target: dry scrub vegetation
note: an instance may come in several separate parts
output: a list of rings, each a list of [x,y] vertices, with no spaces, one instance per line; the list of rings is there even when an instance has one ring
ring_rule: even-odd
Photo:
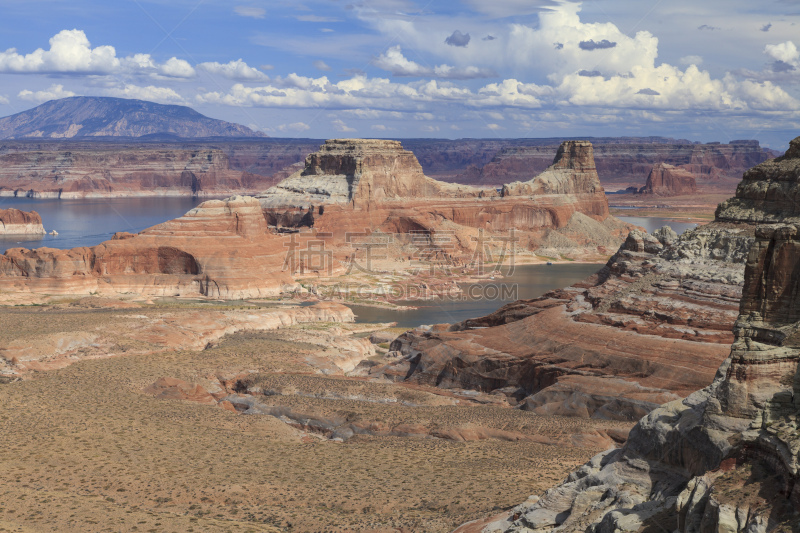
[[[212,392],[221,380],[257,386],[270,395],[257,394],[259,401],[319,415],[388,423],[420,424],[439,428],[487,427],[566,442],[571,434],[621,426],[604,422],[540,417],[503,406],[467,403],[436,391],[407,388],[401,385],[316,374],[304,361],[321,348],[312,342],[302,343],[303,327],[284,330],[234,333],[201,351],[168,351],[83,360],[66,367],[26,374],[23,380],[0,385],[0,433],[4,436],[0,462],[0,531],[260,532],[265,531],[449,531],[465,521],[494,514],[546,489],[601,449],[595,446],[547,445],[528,440],[509,441],[493,439],[465,442],[432,438],[357,436],[339,443],[288,425],[273,416],[238,414],[212,405],[155,399],[141,391],[164,375],[200,384]],[[0,344],[36,335],[66,334],[103,327],[126,328],[137,323],[124,317],[129,314],[197,312],[197,306],[182,304],[133,309],[39,308],[0,308]]]

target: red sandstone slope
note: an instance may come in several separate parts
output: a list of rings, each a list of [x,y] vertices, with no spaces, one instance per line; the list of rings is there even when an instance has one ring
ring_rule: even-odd
[[[759,165],[747,172],[734,198],[719,207],[716,221],[680,236],[665,230],[649,236],[634,230],[619,251],[597,275],[568,289],[552,292],[538,299],[513,303],[486,317],[454,325],[449,332],[408,332],[391,346],[405,357],[399,362],[379,370],[383,375],[446,387],[474,388],[486,391],[496,390],[524,402],[527,408],[539,412],[634,419],[669,398],[677,398],[711,382],[714,371],[727,354],[727,346],[733,339],[730,329],[737,316],[745,258],[754,237],[755,223],[798,219],[800,208],[792,201],[800,172],[800,137],[784,157]]]
[[[624,447],[598,455],[568,477],[564,482],[490,522],[483,531],[514,533],[557,530],[565,532],[648,531],[762,533],[773,531],[797,531],[800,526],[800,425],[800,384],[797,379],[800,342],[797,332],[800,327],[800,282],[795,274],[800,268],[800,227],[793,225],[760,226],[746,262],[744,291],[729,357],[721,364],[712,384],[681,401],[670,402],[641,419],[631,431]],[[800,138],[794,144],[800,153]]]

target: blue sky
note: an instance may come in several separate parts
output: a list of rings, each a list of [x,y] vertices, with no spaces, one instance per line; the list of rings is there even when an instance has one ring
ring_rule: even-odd
[[[0,116],[9,115],[53,98],[74,95],[119,96],[188,105],[210,116],[244,124],[276,137],[509,137],[663,135],[710,142],[754,137],[777,149],[800,134],[800,0],[747,1],[703,2],[684,0],[590,0],[582,3],[553,0],[311,0],[306,2],[190,0],[116,0],[4,0],[0,5]]]

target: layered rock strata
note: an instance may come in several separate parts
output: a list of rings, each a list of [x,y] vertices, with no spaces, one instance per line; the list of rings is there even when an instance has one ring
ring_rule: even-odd
[[[646,185],[637,191],[641,194],[650,194],[660,196],[671,196],[692,194],[697,192],[697,185],[694,176],[688,171],[682,168],[664,163],[657,163],[653,168],[648,175]]]
[[[623,237],[628,227],[609,215],[608,204],[594,168],[591,142],[565,141],[552,166],[528,181],[510,184],[499,191],[493,188],[484,189],[440,182],[425,176],[416,158],[396,141],[346,140],[329,140],[320,150],[307,158],[304,168],[259,196],[270,225],[290,227],[310,227],[341,240],[348,233],[375,229],[389,233],[426,232],[430,234],[444,230],[454,233],[459,249],[474,248],[478,230],[506,232],[512,229],[524,232],[525,247],[533,250],[541,247],[570,248],[615,246]]]
[[[748,170],[735,198],[721,205],[716,221],[679,236],[667,228],[650,235],[635,230],[603,269],[586,281],[532,300],[514,302],[487,316],[453,325],[446,331],[411,331],[398,338],[391,347],[403,355],[401,360],[374,372],[395,379],[431,384],[442,387],[477,389],[505,394],[534,412],[637,419],[669,398],[676,399],[710,383],[732,340],[731,327],[737,317],[746,253],[753,241],[756,222],[772,222],[777,213],[789,221],[800,215],[800,209],[790,201],[800,159],[797,138],[785,156]],[[757,194],[752,191],[769,189],[773,194]],[[766,185],[765,178],[783,186]]]
[[[255,193],[272,182],[269,178],[232,169],[227,155],[220,149],[148,148],[144,147],[121,149],[108,145],[89,150],[49,150],[15,151],[0,155],[0,196],[44,198],[65,198],[139,196],[216,196],[247,191]]]
[[[248,197],[233,197],[226,200],[212,200],[205,202],[182,217],[153,227],[138,234],[118,234],[111,240],[94,247],[63,250],[44,248],[33,250],[13,247],[0,257],[0,289],[54,294],[117,293],[131,292],[158,296],[193,295],[233,299],[249,297],[274,295],[280,293],[284,284],[293,284],[290,276],[281,270],[286,252],[280,236],[269,233],[258,201]]]
[[[800,268],[800,227],[793,225],[759,227],[747,260],[744,289],[730,355],[720,367],[712,384],[682,400],[671,402],[650,413],[635,426],[623,448],[601,454],[572,474],[560,485],[514,509],[507,518],[483,527],[484,532],[582,531],[603,532],[660,530],[684,532],[713,531],[744,532],[795,531],[799,526],[800,497],[798,463],[800,456],[800,383],[798,379],[800,308],[796,271]]]
[[[611,189],[623,189],[634,184],[638,187],[651,170],[654,164],[664,163],[680,167],[689,172],[704,189],[732,190],[744,171],[775,156],[772,151],[760,147],[758,141],[733,141],[728,144],[713,143],[695,144],[687,142],[658,140],[644,143],[642,139],[599,139],[593,141],[597,171],[604,186]],[[458,182],[476,185],[487,184],[502,184],[510,178],[525,180],[544,169],[549,163],[557,145],[541,146],[530,140],[529,145],[503,147],[488,163],[475,165],[453,179]]]
[[[0,209],[0,235],[42,235],[46,234],[40,215],[35,211],[27,212],[12,208],[10,209]]]

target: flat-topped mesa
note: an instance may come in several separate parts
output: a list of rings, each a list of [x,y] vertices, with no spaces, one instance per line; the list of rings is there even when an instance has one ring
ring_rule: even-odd
[[[789,150],[781,157],[763,163],[745,172],[734,197],[721,204],[716,210],[716,219],[721,221],[761,223],[800,223],[800,136],[791,141]]]
[[[543,172],[526,182],[516,182],[504,185],[502,191],[502,197],[515,196],[528,196],[548,194],[604,194],[596,169],[591,141],[565,141],[560,145],[552,165]]]
[[[260,204],[255,198],[238,196],[227,199],[207,201],[177,219],[155,226],[135,235],[126,233],[116,234],[113,239],[96,246],[61,250],[46,248],[31,250],[16,248],[8,250],[0,258],[0,289],[56,294],[85,294],[96,291],[111,294],[129,292],[157,296],[206,296],[230,299],[274,295],[280,293],[284,284],[293,284],[291,277],[281,269],[286,253],[281,238],[268,232]]]
[[[651,194],[659,196],[674,196],[679,195],[692,194],[697,192],[697,186],[695,178],[690,172],[685,169],[664,163],[657,163],[653,167],[648,176],[645,186],[639,189],[638,194]]]
[[[13,208],[8,209],[0,209],[0,235],[44,235],[46,232],[42,224],[42,220],[40,216],[36,211],[26,212]]]
[[[318,151],[306,157],[305,168],[258,196],[265,207],[287,206],[304,208],[317,204],[352,204],[358,208],[373,202],[390,199],[435,197],[441,194],[442,185],[424,175],[422,168],[413,153],[403,149],[400,141],[362,139],[332,139],[325,142]]]

